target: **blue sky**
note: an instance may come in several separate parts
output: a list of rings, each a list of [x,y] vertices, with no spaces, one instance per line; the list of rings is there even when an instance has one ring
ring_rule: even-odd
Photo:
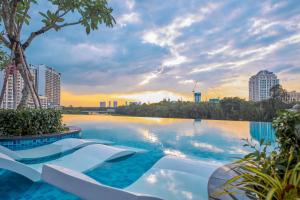
[[[260,70],[266,69],[275,72],[280,79],[283,86],[289,90],[300,90],[300,5],[298,0],[280,1],[243,0],[217,1],[185,0],[109,0],[109,5],[114,9],[113,14],[117,22],[116,26],[112,28],[101,27],[87,36],[82,26],[69,27],[59,32],[53,31],[45,34],[35,40],[27,52],[28,61],[33,64],[45,64],[53,67],[62,73],[63,103],[65,95],[65,104],[78,104],[85,98],[94,98],[95,105],[101,98],[125,98],[147,101],[155,101],[165,97],[176,99],[181,97],[189,99],[195,81],[199,81],[199,88],[204,94],[204,98],[216,96],[238,96],[248,98],[248,78]],[[52,9],[45,1],[30,11],[34,22],[30,27],[26,27],[26,32],[24,36],[31,30],[40,27],[38,9]],[[86,101],[81,103],[86,106]]]

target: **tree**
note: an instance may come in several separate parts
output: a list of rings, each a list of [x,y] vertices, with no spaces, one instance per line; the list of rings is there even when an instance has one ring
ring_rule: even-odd
[[[276,84],[278,85],[274,85],[270,90],[270,93],[271,99],[276,100],[278,100],[282,102],[286,102],[288,99],[288,94],[286,90],[284,89],[283,88],[280,84]]]
[[[39,29],[31,32],[24,41],[21,41],[20,36],[23,35],[23,26],[30,24],[32,20],[30,14],[30,9],[33,5],[46,0],[0,0],[0,46],[4,47],[11,52],[11,65],[14,65],[20,73],[24,81],[24,88],[22,92],[22,98],[18,108],[21,108],[25,106],[30,94],[37,109],[40,108],[41,104],[31,75],[29,69],[26,59],[25,52],[35,38],[51,30],[58,31],[68,26],[81,25],[85,28],[86,33],[89,34],[91,31],[99,28],[100,24],[104,24],[108,27],[113,27],[115,21],[112,15],[112,8],[108,7],[107,0],[82,0],[78,1],[74,0],[47,0],[51,4],[51,8],[45,12],[39,12],[43,26]],[[1,105],[3,98],[0,98],[0,104]]]

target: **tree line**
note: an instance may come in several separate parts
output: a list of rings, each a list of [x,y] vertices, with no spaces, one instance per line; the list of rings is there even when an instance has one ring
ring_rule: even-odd
[[[121,106],[116,109],[116,114],[133,116],[154,117],[184,118],[193,118],[229,120],[236,120],[259,121],[272,121],[276,117],[279,110],[288,109],[292,107],[296,103],[289,103],[285,102],[278,98],[271,98],[267,100],[259,102],[255,102],[247,101],[243,99],[236,97],[223,98],[219,103],[203,102],[199,103],[179,101],[171,101],[165,100],[158,103],[147,104],[137,105]]]

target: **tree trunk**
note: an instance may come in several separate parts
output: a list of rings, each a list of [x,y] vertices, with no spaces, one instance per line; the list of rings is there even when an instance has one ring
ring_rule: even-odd
[[[41,108],[41,105],[40,100],[35,87],[33,78],[31,74],[24,55],[24,52],[21,46],[19,45],[18,45],[15,52],[15,56],[16,64],[17,68],[21,75],[24,81],[24,87],[22,93],[22,98],[18,106],[18,109],[26,107],[26,106],[28,99],[30,93],[35,106],[35,108]]]

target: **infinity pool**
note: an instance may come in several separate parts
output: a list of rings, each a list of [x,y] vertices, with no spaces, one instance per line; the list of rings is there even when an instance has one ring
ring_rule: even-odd
[[[181,157],[187,157],[215,163],[224,164],[234,160],[250,151],[242,146],[245,143],[241,140],[246,138],[251,139],[255,142],[262,139],[274,143],[275,139],[274,132],[270,123],[211,120],[198,120],[184,119],[127,117],[100,115],[65,115],[63,121],[68,125],[77,126],[83,129],[80,137],[88,139],[99,139],[112,141],[117,145],[121,145],[139,148],[147,150],[147,153],[137,154],[130,157],[112,162],[108,162],[89,172],[87,174],[101,183],[112,186],[122,188],[129,186],[147,171],[158,160],[165,155],[173,155]],[[45,199],[49,200],[62,199],[71,200],[77,198],[45,183],[34,183],[27,179],[17,174],[2,170],[0,173],[0,199]]]

